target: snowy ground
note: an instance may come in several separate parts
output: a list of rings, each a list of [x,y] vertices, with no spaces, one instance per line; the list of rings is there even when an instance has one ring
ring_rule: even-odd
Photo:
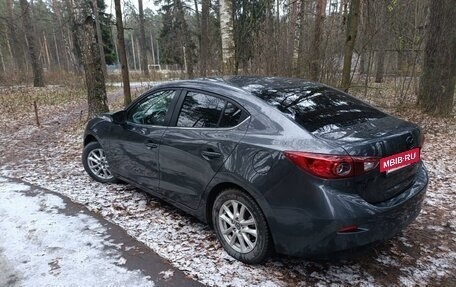
[[[153,282],[139,271],[132,271],[120,266],[123,259],[120,252],[110,244],[109,236],[106,229],[95,219],[85,214],[66,215],[60,212],[66,207],[62,199],[55,195],[37,192],[31,193],[28,185],[12,182],[0,176],[0,229],[2,233],[0,237],[0,286],[138,286],[154,286]]]
[[[202,283],[219,286],[290,286],[325,285],[340,286],[348,285],[369,286],[414,286],[437,285],[456,286],[456,165],[453,160],[456,156],[456,121],[452,119],[437,119],[419,115],[405,116],[422,125],[426,131],[426,142],[422,155],[428,167],[431,179],[422,213],[415,222],[395,238],[376,247],[357,259],[334,262],[318,262],[292,258],[276,257],[260,266],[249,266],[235,261],[224,252],[210,229],[193,218],[162,202],[128,185],[105,185],[93,182],[84,172],[80,160],[82,128],[77,118],[71,116],[57,125],[55,121],[61,116],[56,114],[48,117],[41,129],[25,125],[3,135],[0,141],[0,152],[5,156],[0,166],[0,174],[24,180],[62,194],[85,206],[126,230],[130,235],[144,243],[176,267]]]

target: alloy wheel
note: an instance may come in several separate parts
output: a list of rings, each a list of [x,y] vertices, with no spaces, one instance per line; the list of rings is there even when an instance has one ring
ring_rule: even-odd
[[[109,169],[109,165],[106,159],[104,151],[100,148],[97,148],[90,151],[87,157],[87,160],[88,166],[91,172],[95,175],[102,179],[108,180],[113,178],[113,176],[110,171]]]
[[[242,203],[236,200],[228,200],[220,208],[218,217],[220,230],[224,240],[228,243],[231,248],[240,253],[247,253],[253,250],[257,244],[258,234],[257,223],[251,211]]]

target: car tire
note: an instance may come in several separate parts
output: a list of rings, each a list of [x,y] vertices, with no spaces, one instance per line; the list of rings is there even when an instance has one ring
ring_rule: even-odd
[[[90,142],[84,147],[82,155],[82,161],[85,171],[96,181],[103,183],[114,183],[118,182],[117,178],[109,171],[109,166],[106,160],[102,146],[97,142]]]
[[[212,210],[212,220],[217,237],[228,254],[239,261],[249,264],[258,264],[264,261],[268,257],[272,250],[272,240],[266,218],[257,203],[246,193],[236,189],[226,189],[219,194],[214,202]]]

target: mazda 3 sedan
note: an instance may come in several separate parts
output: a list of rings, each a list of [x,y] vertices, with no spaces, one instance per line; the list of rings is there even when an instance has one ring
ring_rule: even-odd
[[[282,254],[307,257],[333,254],[338,251],[349,250],[391,238],[415,219],[419,214],[428,183],[428,175],[418,155],[424,139],[420,128],[414,124],[391,116],[339,90],[320,84],[299,79],[233,76],[229,77],[170,82],[160,85],[145,93],[124,110],[100,116],[88,122],[84,137],[84,148],[82,158],[85,170],[96,181],[109,183],[122,180],[165,200],[188,213],[211,225],[226,252],[236,259],[251,264],[260,263],[273,251]]]

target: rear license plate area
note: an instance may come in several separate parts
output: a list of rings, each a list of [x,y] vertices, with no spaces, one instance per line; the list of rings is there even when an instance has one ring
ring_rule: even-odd
[[[380,172],[384,172],[388,175],[404,168],[405,167],[417,162],[420,160],[420,148],[415,148],[410,150],[396,154],[386,157],[380,159]]]

